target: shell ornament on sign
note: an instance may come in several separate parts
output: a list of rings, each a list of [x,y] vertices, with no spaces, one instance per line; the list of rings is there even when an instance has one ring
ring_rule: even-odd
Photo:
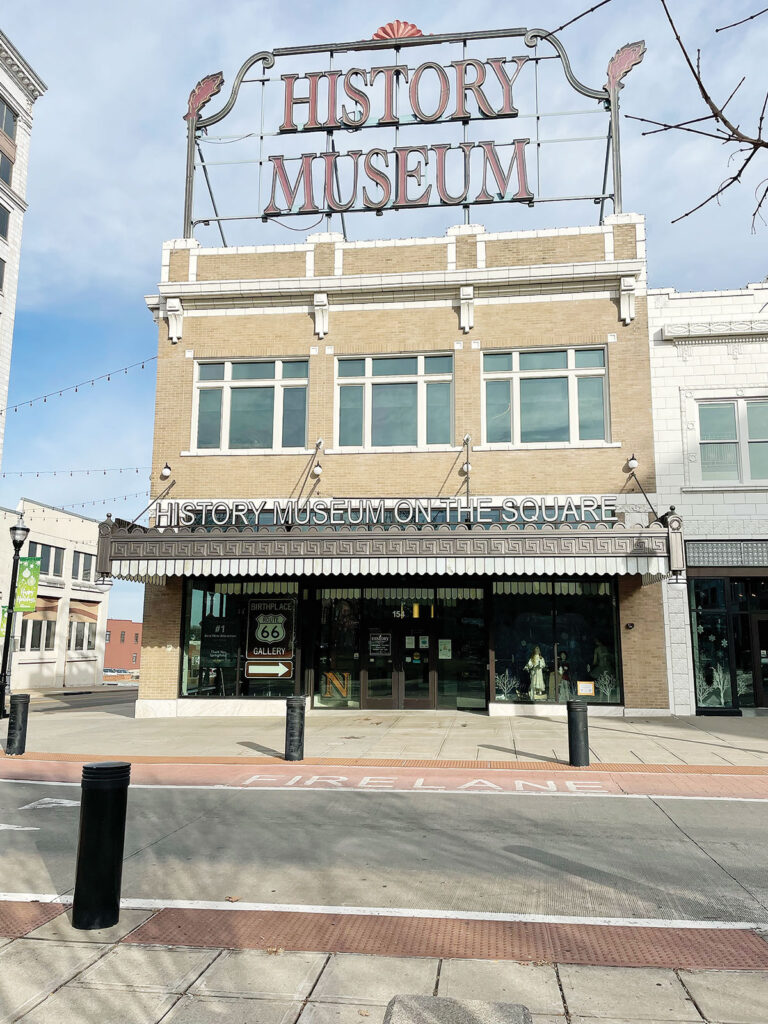
[[[412,23],[396,20],[379,28],[372,36],[373,39],[392,39],[423,36],[422,31]]]
[[[609,62],[607,70],[607,81],[604,88],[610,92],[624,87],[621,81],[632,68],[641,62],[646,51],[644,39],[631,44],[627,44],[619,49]]]
[[[221,90],[224,82],[223,72],[217,72],[200,80],[190,94],[188,101],[188,112],[184,116],[184,120],[195,120],[201,108],[215,95]]]

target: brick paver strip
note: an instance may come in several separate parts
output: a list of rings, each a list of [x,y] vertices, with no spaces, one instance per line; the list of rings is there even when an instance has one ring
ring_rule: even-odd
[[[61,904],[55,903],[0,901],[0,937],[7,938],[20,938],[56,917],[64,911],[65,907]]]
[[[557,924],[362,915],[342,915],[277,911],[164,909],[125,938],[127,943],[180,945],[196,947],[354,953],[390,956],[481,959],[636,967],[672,967],[694,969],[768,970],[768,944],[754,932],[735,929],[690,929]]]

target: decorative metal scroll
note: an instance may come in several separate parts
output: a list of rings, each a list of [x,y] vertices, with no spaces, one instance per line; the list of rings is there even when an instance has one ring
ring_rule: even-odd
[[[411,23],[396,21],[377,29],[373,39],[259,51],[247,59],[237,73],[221,109],[204,117],[201,109],[223,88],[221,72],[202,78],[190,95],[186,118],[188,127],[184,236],[192,237],[195,225],[217,223],[224,243],[224,221],[269,220],[291,216],[341,216],[350,213],[460,206],[468,223],[470,207],[493,203],[522,203],[531,206],[542,202],[590,200],[600,205],[601,220],[607,199],[621,212],[621,170],[618,137],[618,96],[627,72],[642,60],[646,48],[641,40],[620,48],[609,62],[606,85],[592,89],[575,76],[567,52],[556,35],[538,27],[430,35]],[[569,87],[610,113],[605,136],[541,138],[541,118],[586,115],[592,111],[543,112],[540,106],[539,65],[545,61],[558,61]],[[540,154],[544,145],[555,142],[594,143],[602,138],[606,147],[601,186],[581,194],[543,194]],[[237,163],[257,166],[256,209],[242,214],[219,216],[213,181],[220,168],[232,169]],[[238,136],[210,137],[209,130],[233,113],[243,84],[261,84],[261,122]],[[535,97],[535,106],[522,114],[532,120],[535,133],[512,138],[470,139],[469,128],[476,122],[501,124],[522,115],[514,99],[522,91]],[[205,160],[202,145],[258,141],[258,153],[251,159]],[[400,58],[417,47],[461,44],[461,60],[427,60],[413,69]],[[519,39],[531,54],[484,58],[468,56],[468,48],[486,41]],[[305,147],[298,153],[268,152],[273,140],[322,133],[325,149]],[[197,152],[214,215],[192,213]],[[284,116],[274,132],[265,128],[265,116],[276,119],[265,97],[265,86],[281,83]],[[394,130],[394,146],[363,149],[359,140],[373,128]],[[370,67],[338,67],[333,63],[365,50],[373,55]],[[296,68],[296,59],[328,55],[328,67],[304,71]],[[401,145],[400,130],[420,125],[419,145]],[[451,141],[431,141],[428,129],[436,124],[452,129]],[[289,68],[277,78],[269,73],[287,59]],[[393,63],[381,60],[385,51],[394,52]],[[535,83],[525,82],[531,67]],[[609,164],[613,179],[608,191]],[[253,203],[250,191],[244,201]]]

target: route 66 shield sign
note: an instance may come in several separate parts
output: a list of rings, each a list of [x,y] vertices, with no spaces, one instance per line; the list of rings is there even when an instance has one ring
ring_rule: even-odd
[[[260,643],[267,644],[277,644],[284,640],[286,635],[286,616],[282,614],[261,614],[257,616],[256,625],[256,638]]]

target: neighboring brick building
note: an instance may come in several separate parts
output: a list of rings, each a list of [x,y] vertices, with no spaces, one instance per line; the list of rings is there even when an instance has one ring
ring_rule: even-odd
[[[100,569],[146,582],[143,666],[137,715],[276,713],[288,693],[307,692],[316,706],[487,708],[490,713],[550,713],[581,689],[605,713],[669,712],[661,577],[670,571],[669,546],[680,538],[678,519],[649,526],[649,508],[628,475],[627,460],[639,455],[638,479],[656,501],[643,219],[627,213],[596,227],[491,234],[475,224],[450,229],[444,238],[347,243],[338,235],[315,235],[298,245],[209,250],[188,239],[165,244],[160,294],[147,300],[160,325],[153,478],[160,495],[165,462],[172,466],[173,499],[157,503],[154,530],[103,525]]]
[[[663,507],[672,502],[685,523],[688,587],[665,587],[666,599],[668,669],[673,680],[672,707],[679,714],[734,712],[768,706],[768,386],[768,284],[763,282],[738,290],[678,293],[673,289],[655,289],[649,294],[654,406],[659,500]]]
[[[106,627],[104,662],[104,672],[119,671],[138,672],[140,668],[143,624],[132,620],[116,619],[108,619]]]

